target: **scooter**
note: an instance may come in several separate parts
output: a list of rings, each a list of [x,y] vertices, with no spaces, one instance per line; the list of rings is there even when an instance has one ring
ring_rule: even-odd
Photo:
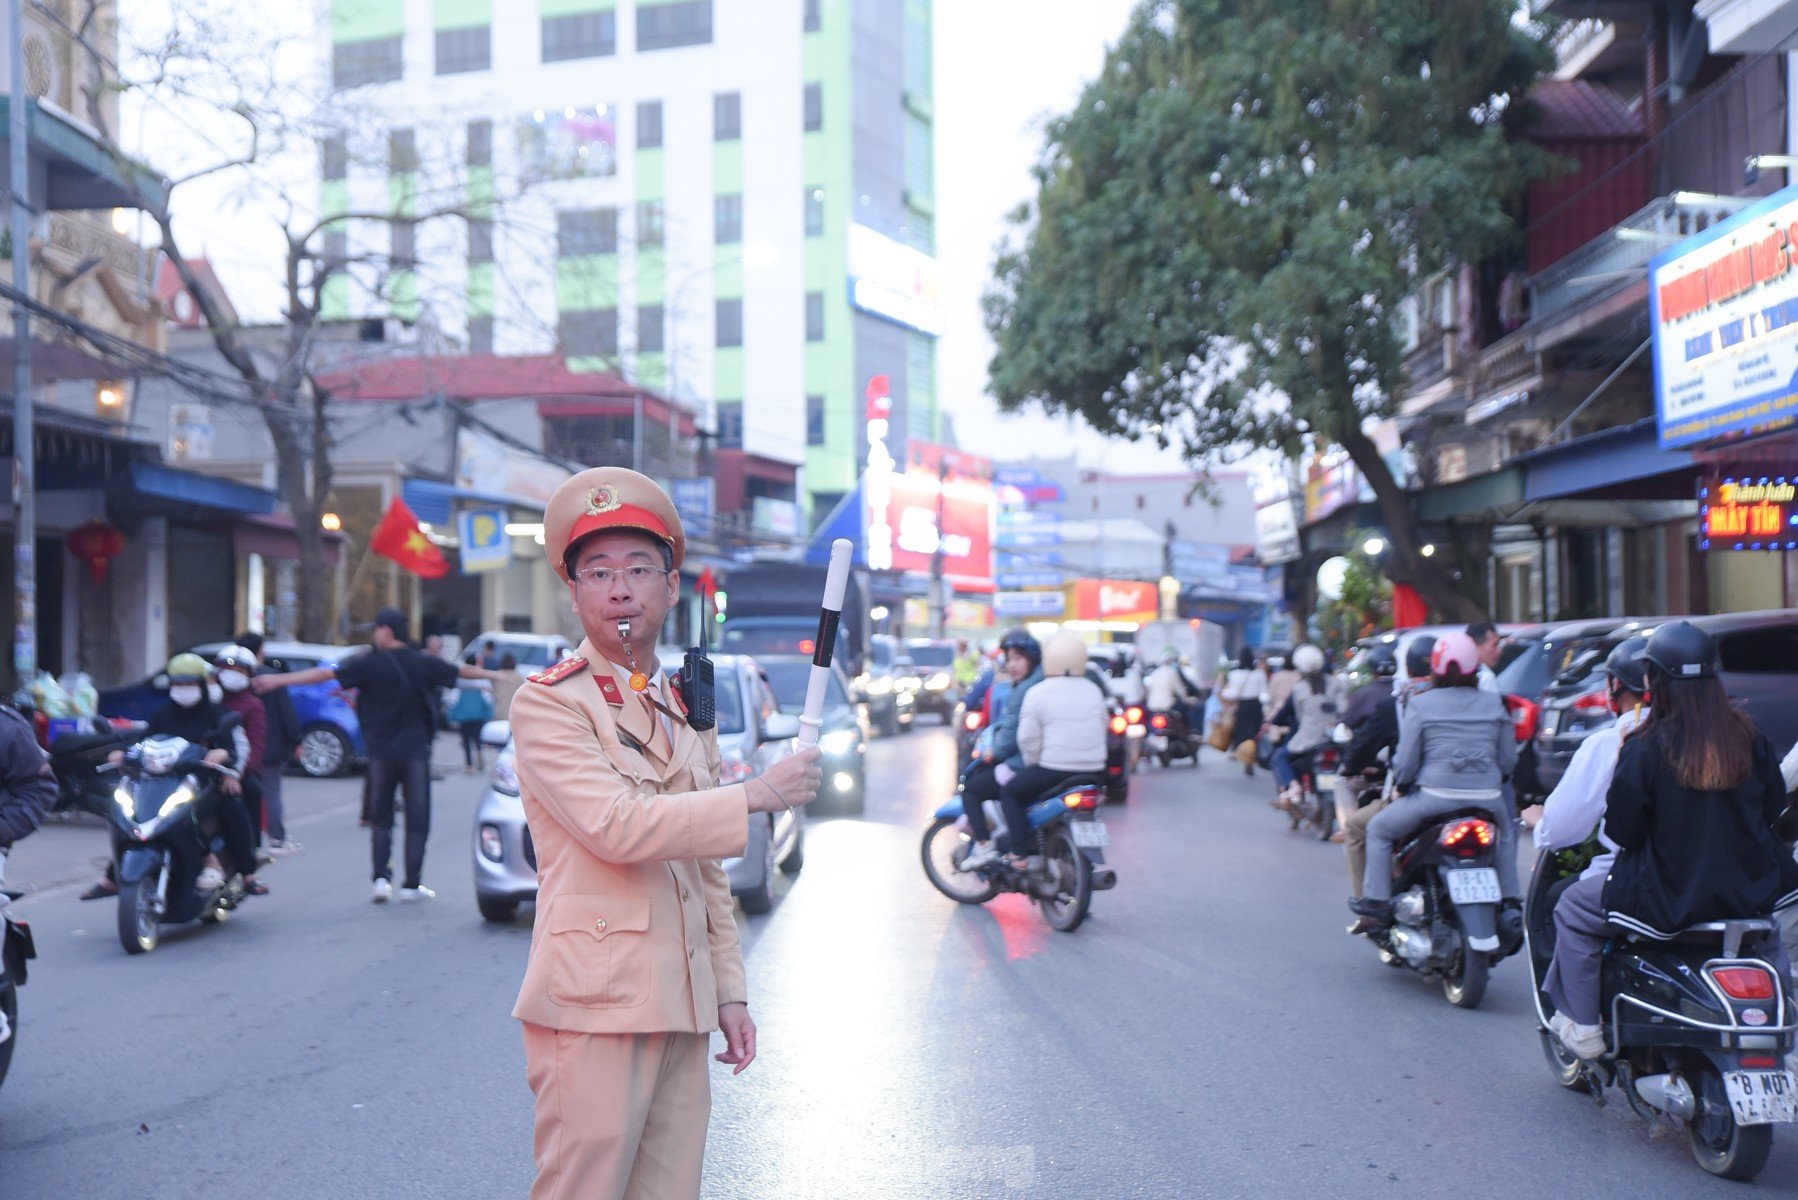
[[[1763,1169],[1771,1152],[1773,1125],[1798,1121],[1798,1083],[1784,1061],[1798,1034],[1798,1005],[1787,992],[1787,982],[1758,948],[1760,940],[1781,936],[1776,922],[1766,918],[1711,922],[1684,930],[1668,942],[1621,936],[1607,945],[1601,972],[1601,1003],[1607,1046],[1598,1060],[1581,1060],[1564,1047],[1547,1026],[1556,1009],[1542,987],[1553,953],[1555,901],[1577,875],[1551,853],[1539,860],[1526,905],[1526,932],[1541,1045],[1556,1082],[1568,1090],[1586,1092],[1602,1105],[1608,1088],[1615,1087],[1635,1114],[1649,1121],[1664,1120],[1685,1130],[1694,1160],[1709,1173],[1733,1180],[1751,1180]]]
[[[1157,757],[1163,767],[1171,766],[1174,761],[1189,759],[1197,766],[1200,746],[1199,740],[1193,735],[1184,712],[1178,709],[1164,711],[1152,711],[1148,715],[1147,751]]]
[[[245,896],[241,875],[231,872],[219,886],[201,892],[195,887],[207,854],[216,851],[216,811],[225,778],[238,778],[237,771],[205,762],[206,747],[182,738],[158,735],[144,740],[127,750],[121,763],[107,766],[120,775],[111,800],[118,900],[117,929],[119,940],[128,954],[144,954],[157,947],[161,926],[197,920],[205,924],[220,924]],[[241,718],[230,713],[218,732],[232,729]],[[232,864],[237,872],[250,864]]]
[[[51,739],[48,750],[52,770],[57,782],[58,798],[53,810],[59,814],[86,813],[104,818],[110,815],[113,783],[109,775],[102,771],[111,752],[128,746],[141,737],[145,726],[140,721],[116,725],[97,717],[88,732],[64,732]]]
[[[963,904],[983,904],[1003,892],[1020,892],[1036,900],[1047,922],[1058,931],[1073,932],[1089,915],[1092,893],[1116,887],[1116,872],[1105,864],[1104,850],[1109,844],[1108,830],[1097,816],[1106,782],[1099,774],[1068,779],[1028,807],[1029,818],[1040,839],[1043,865],[1039,872],[1022,873],[1002,861],[969,871],[961,866],[974,846],[960,794],[939,808],[923,835],[921,855],[924,872],[942,894]],[[987,801],[985,810],[996,840],[1004,833],[1003,812],[997,801]]]
[[[17,988],[27,981],[27,962],[36,957],[35,945],[28,923],[12,915],[9,904],[21,896],[19,892],[2,892],[0,896],[0,924],[4,925],[3,936],[0,940],[0,1084],[4,1083],[16,1045],[19,1020]]]

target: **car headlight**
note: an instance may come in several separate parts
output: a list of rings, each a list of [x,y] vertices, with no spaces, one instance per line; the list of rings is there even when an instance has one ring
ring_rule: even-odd
[[[950,683],[950,676],[945,672],[938,672],[929,679],[925,685],[927,689],[935,691],[946,690]]]
[[[871,695],[883,695],[890,694],[893,689],[893,683],[890,677],[879,677],[870,681],[867,692]]]
[[[511,752],[505,752],[498,756],[492,771],[490,782],[493,789],[505,795],[516,796],[520,794],[520,786],[515,764],[515,757]]]
[[[855,747],[856,735],[854,730],[837,730],[822,735],[818,743],[821,755],[835,757],[849,754]]]

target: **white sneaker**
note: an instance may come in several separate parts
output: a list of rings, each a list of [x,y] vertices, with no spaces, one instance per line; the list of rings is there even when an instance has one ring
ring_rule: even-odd
[[[970,851],[959,866],[961,871],[972,871],[989,866],[997,862],[1002,857],[990,841],[976,841]]]
[[[4,1012],[0,1012],[0,1045],[4,1045],[12,1036],[12,1029],[9,1020]]]
[[[296,854],[304,850],[304,845],[290,838],[283,841],[271,843],[267,848],[267,853],[276,857],[284,857]]]
[[[1593,1060],[1602,1056],[1607,1047],[1601,1026],[1577,1024],[1563,1013],[1558,1012],[1549,1020],[1550,1030],[1566,1049],[1580,1059]]]
[[[431,900],[436,898],[436,891],[421,885],[417,887],[401,888],[400,893],[401,902],[415,902]]]
[[[378,904],[384,903],[391,899],[394,892],[390,881],[384,878],[377,878],[374,882],[371,897],[372,902]]]
[[[213,892],[223,885],[225,877],[222,871],[218,868],[208,866],[203,868],[196,878],[195,887],[196,893],[204,895]]]

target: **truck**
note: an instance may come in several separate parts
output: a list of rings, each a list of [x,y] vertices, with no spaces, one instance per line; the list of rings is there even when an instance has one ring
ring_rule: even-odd
[[[733,567],[728,574],[721,650],[728,653],[757,654],[814,654],[827,567],[805,563],[762,562]],[[870,643],[869,606],[864,572],[851,570],[832,659],[851,680],[859,680],[866,672]]]

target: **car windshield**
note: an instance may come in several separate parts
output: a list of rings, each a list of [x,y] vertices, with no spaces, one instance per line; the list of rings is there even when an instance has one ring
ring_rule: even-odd
[[[502,638],[483,639],[464,649],[464,657],[486,655],[489,640],[493,643],[493,653],[502,658],[510,653],[520,666],[549,666],[558,648],[554,643],[532,639],[508,639]]]
[[[783,712],[795,714],[802,713],[812,667],[808,660],[796,659],[763,661],[761,665]],[[848,706],[848,699],[838,678],[834,672],[827,677],[826,707]]]
[[[762,626],[726,626],[723,637],[723,649],[729,653],[755,656],[775,654],[800,654],[809,655],[815,651],[816,622],[808,623],[795,622],[789,625],[785,624]],[[837,651],[843,650],[840,637]]]
[[[1550,658],[1545,641],[1510,640],[1501,651],[1500,663],[1495,680],[1498,692],[1505,695],[1515,695],[1533,699],[1541,695],[1550,680]]]
[[[915,665],[922,667],[946,668],[952,666],[954,661],[954,646],[947,644],[925,643],[915,643],[907,645],[907,653]]]
[[[733,668],[717,672],[715,693],[716,715],[716,729],[719,734],[739,734],[745,731],[746,725],[737,673]]]

